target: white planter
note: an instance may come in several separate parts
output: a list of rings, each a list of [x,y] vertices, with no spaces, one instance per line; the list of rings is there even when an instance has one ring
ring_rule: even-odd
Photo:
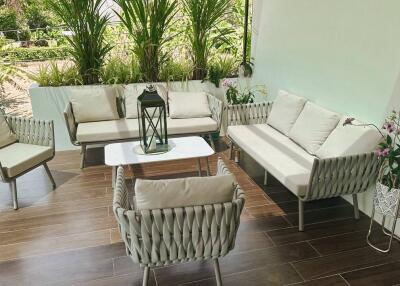
[[[65,124],[63,113],[72,95],[78,93],[84,89],[89,89],[95,92],[99,89],[103,89],[106,85],[76,86],[54,87],[38,87],[37,85],[33,85],[29,90],[33,114],[33,117],[44,120],[53,120],[55,127],[56,150],[66,150],[75,149],[76,147],[71,144]],[[225,92],[222,87],[217,89],[213,84],[208,82],[194,81],[189,81],[187,82],[175,82],[163,83],[169,90],[176,91],[203,91],[211,93],[219,99],[225,102]],[[114,85],[113,87],[117,89],[118,94],[122,94],[124,89],[124,85]]]
[[[389,187],[384,185],[379,182],[376,183],[376,188],[373,201],[376,211],[380,213],[384,216],[396,217],[396,215],[400,197],[400,190],[398,189],[390,189],[389,191]]]

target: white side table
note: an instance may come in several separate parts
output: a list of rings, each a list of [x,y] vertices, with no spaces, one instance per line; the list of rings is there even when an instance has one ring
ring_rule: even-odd
[[[109,144],[105,146],[105,164],[112,167],[112,183],[114,188],[116,176],[118,166],[123,166],[130,165],[151,163],[187,159],[197,159],[199,176],[201,176],[201,159],[205,157],[206,161],[207,175],[210,174],[208,159],[208,157],[216,153],[203,138],[196,136],[191,137],[173,138],[167,140],[172,150],[168,152],[160,154],[149,154],[145,155],[137,154],[133,149],[141,143],[139,142],[126,142]]]

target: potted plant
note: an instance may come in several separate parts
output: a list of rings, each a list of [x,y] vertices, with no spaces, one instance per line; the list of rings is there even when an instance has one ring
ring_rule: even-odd
[[[243,88],[238,81],[238,83],[234,83],[228,79],[223,82],[223,87],[227,88],[226,94],[226,98],[229,105],[233,105],[253,103],[257,93],[261,95],[266,96],[267,95],[267,91],[264,85],[248,86]]]
[[[399,217],[400,197],[400,112],[394,110],[387,118],[382,128],[382,130],[372,124],[353,124],[354,119],[352,118],[345,121],[344,125],[367,126],[373,126],[379,131],[383,139],[375,152],[379,161],[379,169],[373,201],[373,204],[370,227],[367,239],[368,244],[375,249],[381,252],[389,252],[391,247],[392,239],[396,236],[394,235],[397,218]],[[374,219],[375,212],[379,213],[383,216],[382,225],[383,232],[390,237],[388,249],[383,249],[379,248],[372,244],[369,240]],[[384,229],[386,217],[393,218],[393,223],[391,226],[391,232],[389,232]]]

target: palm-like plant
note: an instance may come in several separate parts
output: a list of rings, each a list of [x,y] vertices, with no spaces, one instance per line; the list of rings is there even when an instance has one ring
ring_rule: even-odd
[[[223,41],[226,35],[232,33],[232,29],[226,28],[218,28],[218,26],[226,17],[229,13],[232,6],[232,0],[182,0],[184,9],[189,19],[188,36],[190,40],[192,48],[192,56],[195,67],[193,75],[193,79],[203,79],[207,76],[208,60],[211,47],[218,42]]]
[[[162,51],[163,45],[172,38],[167,37],[166,33],[173,22],[174,17],[177,11],[177,0],[114,0],[121,7],[122,13],[116,12],[130,34],[134,41],[134,47],[133,51],[137,58],[145,81],[156,82],[159,78],[160,67],[166,58]]]
[[[106,28],[110,21],[110,15],[103,12],[103,6],[106,1],[100,0],[49,0],[49,5],[53,12],[59,16],[67,27],[72,33],[72,37],[66,37],[72,47],[70,53],[76,64],[82,77],[84,84],[94,84],[99,82],[99,72],[104,63],[105,58],[108,52],[112,49],[111,45],[106,42],[105,34]]]

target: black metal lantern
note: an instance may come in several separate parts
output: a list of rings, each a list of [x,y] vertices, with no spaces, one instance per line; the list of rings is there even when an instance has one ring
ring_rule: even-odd
[[[142,151],[146,154],[168,152],[167,125],[166,104],[162,97],[157,92],[157,91],[153,85],[149,85],[138,98],[137,102],[139,126],[140,140]]]

